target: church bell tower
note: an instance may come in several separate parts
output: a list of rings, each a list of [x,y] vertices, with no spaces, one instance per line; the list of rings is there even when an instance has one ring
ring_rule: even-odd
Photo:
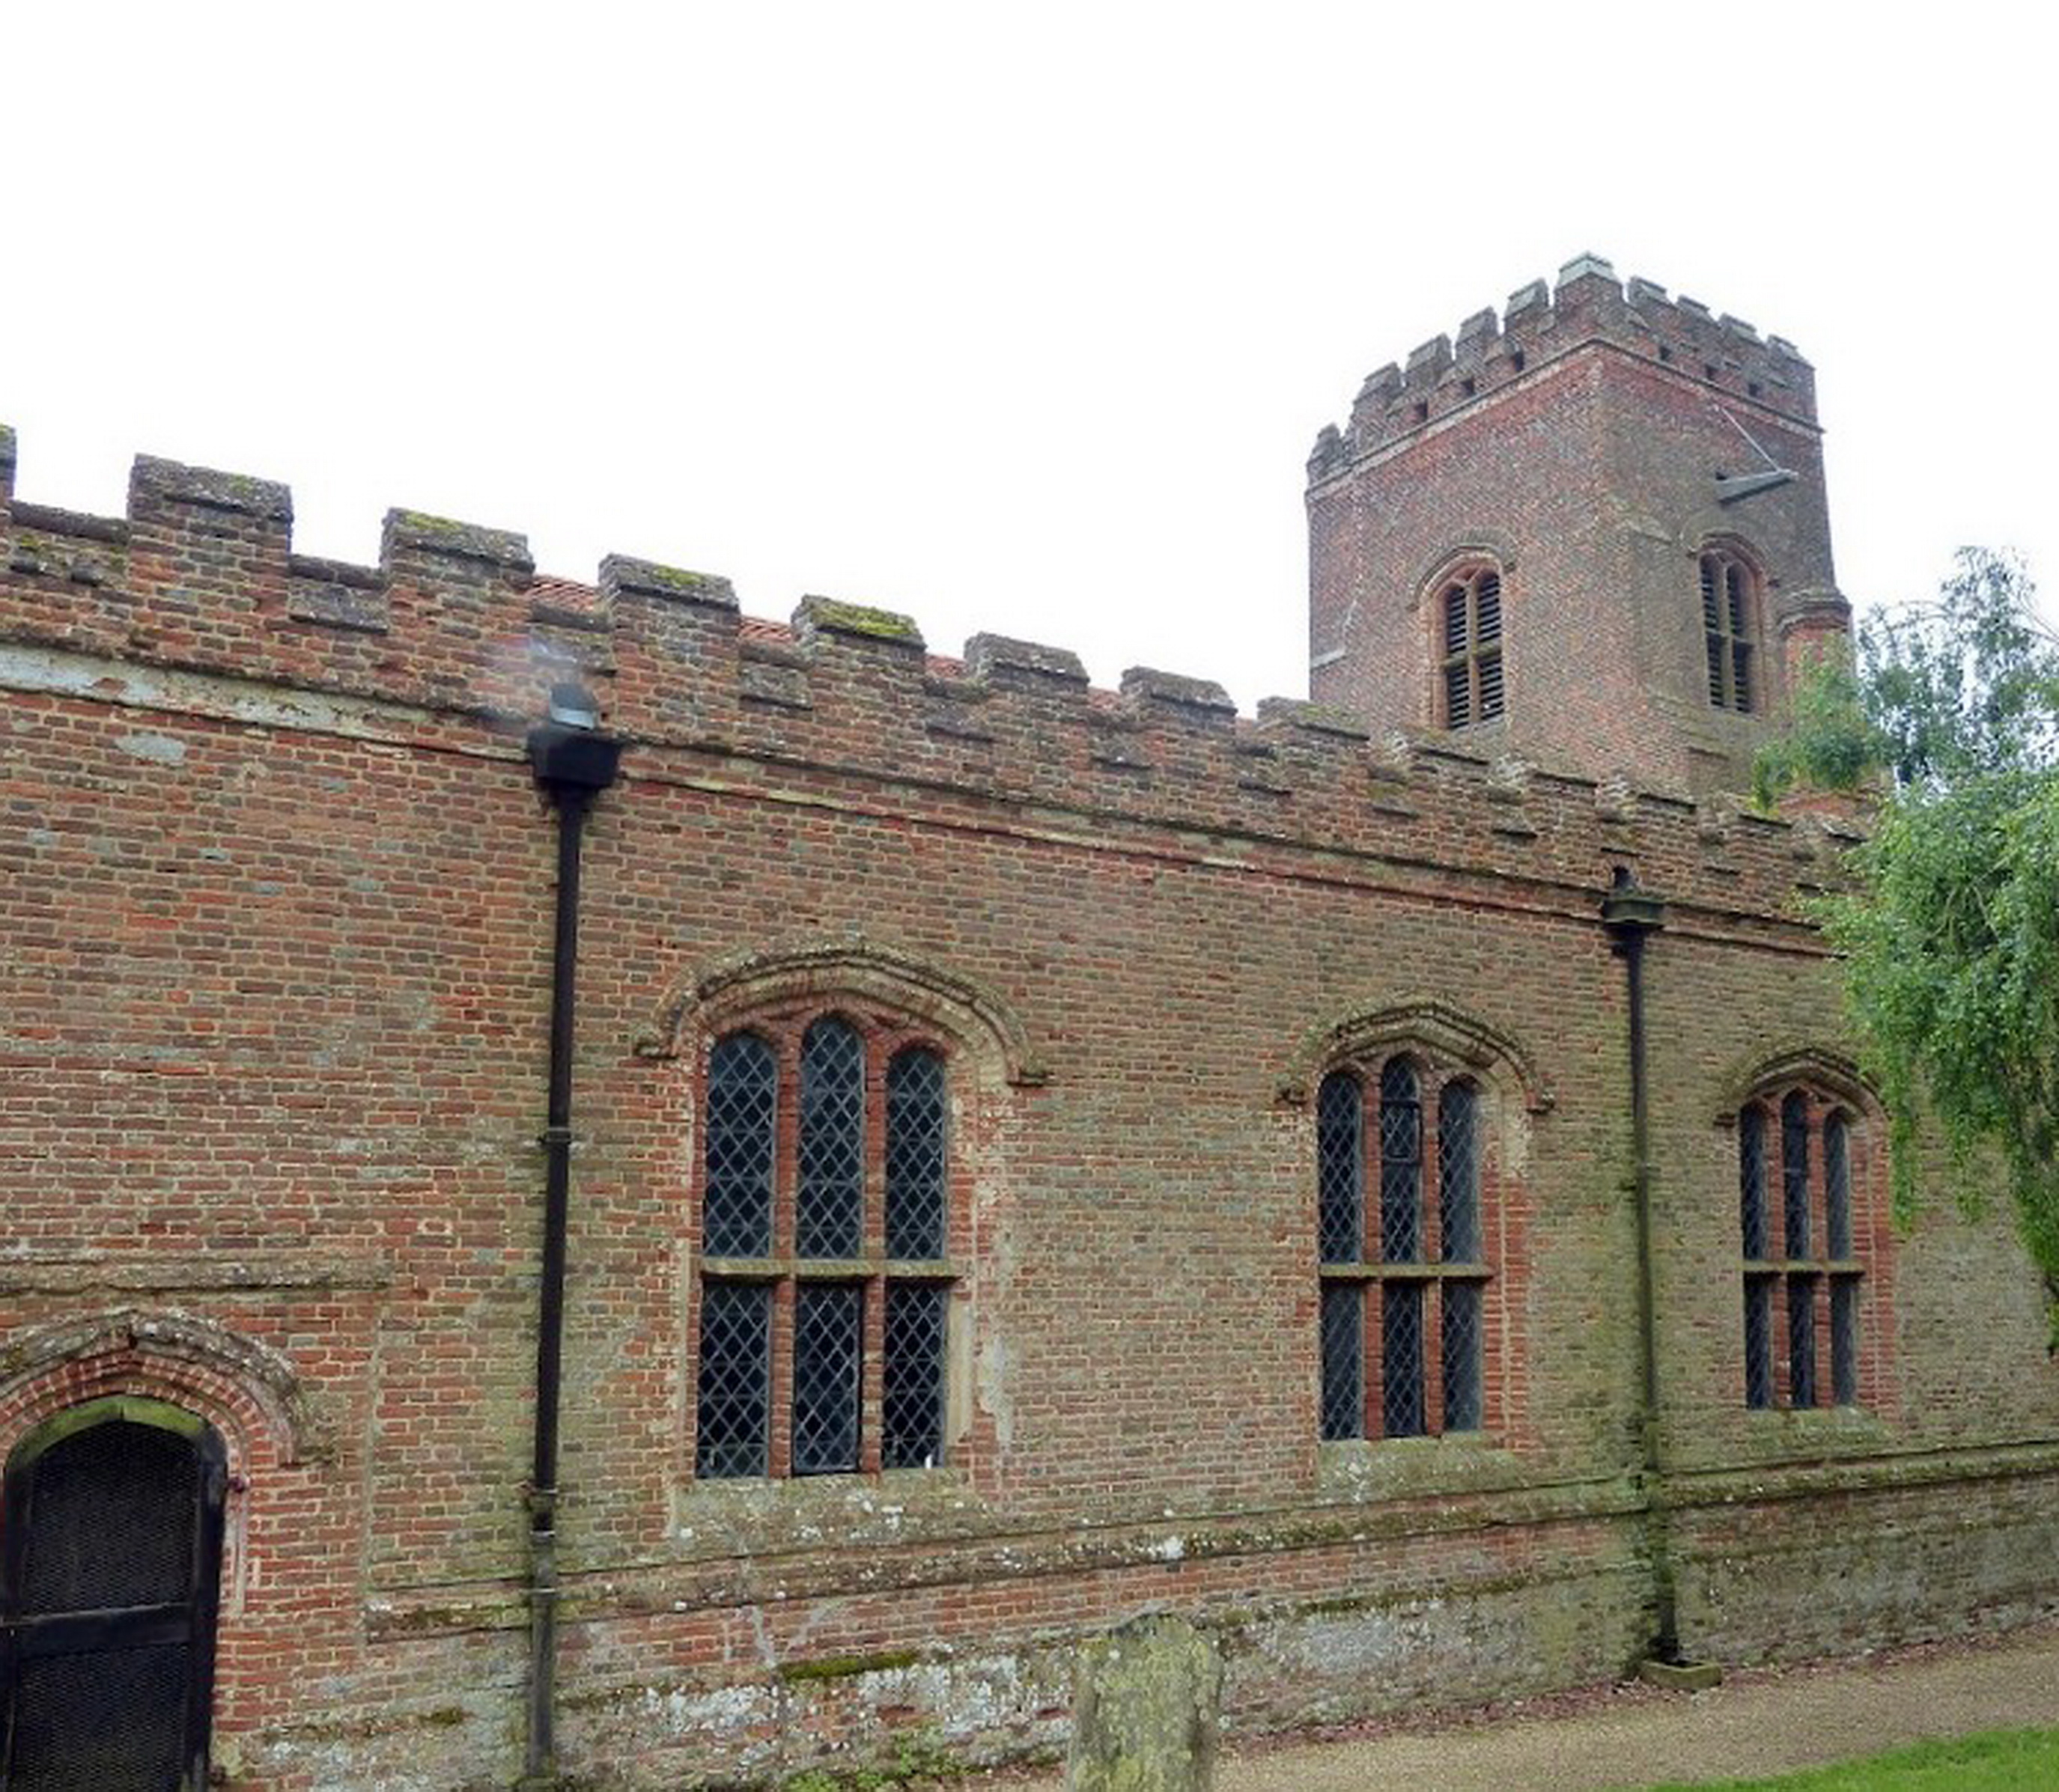
[[[1596,776],[1621,771],[1647,786],[1693,795],[1748,787],[1751,763],[1810,658],[1843,642],[1850,609],[1835,586],[1812,369],[1791,343],[1639,279],[1622,283],[1606,260],[1585,255],[1512,294],[1501,315],[1485,309],[1364,380],[1345,427],[1324,429],[1308,463],[1311,693],[1316,700],[1452,737],[1454,745]]]

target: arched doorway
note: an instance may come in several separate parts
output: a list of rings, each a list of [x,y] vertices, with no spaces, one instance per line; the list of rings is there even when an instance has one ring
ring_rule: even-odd
[[[221,1437],[201,1418],[154,1399],[114,1396],[58,1413],[21,1440],[6,1464],[0,1582],[0,1792],[197,1792],[205,1784],[226,1468]]]

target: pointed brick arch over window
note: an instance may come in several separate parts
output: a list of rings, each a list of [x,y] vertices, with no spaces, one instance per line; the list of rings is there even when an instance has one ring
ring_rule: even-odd
[[[950,1365],[970,1345],[977,1112],[1008,1086],[1042,1081],[1019,1023],[1002,1001],[967,979],[858,939],[813,940],[742,956],[702,971],[675,995],[639,1048],[654,1059],[686,1055],[693,1068],[696,1131],[689,1246],[694,1266],[688,1329],[688,1459],[702,1481],[926,1468],[959,1460],[970,1415],[953,1407]]]
[[[1507,1059],[1484,1048],[1482,1032],[1463,1023],[1440,1025],[1432,1013],[1424,1027],[1400,1032],[1396,1015],[1372,1019],[1342,1037],[1316,1088],[1316,1212],[1319,1267],[1320,1437],[1325,1442],[1482,1432],[1506,1436],[1514,1418],[1506,1315],[1516,1309],[1507,1287],[1523,1259],[1509,1242],[1527,1224],[1527,1203],[1520,1178],[1527,1115],[1548,1105],[1526,1095],[1527,1083]]]
[[[1715,708],[1748,714],[1762,707],[1761,689],[1762,670],[1758,653],[1762,582],[1754,565],[1743,554],[1728,546],[1711,546],[1700,553],[1699,567],[1708,701]]]
[[[711,1037],[732,1019],[792,996],[814,996],[826,1003],[838,995],[887,1006],[957,1039],[1008,1083],[1035,1086],[1048,1081],[1049,1071],[1035,1054],[1022,1025],[1006,1002],[985,986],[916,956],[855,935],[806,936],[729,956],[699,968],[670,987],[658,1011],[633,1042],[638,1056],[656,1061],[678,1057],[695,1034]]]
[[[1439,658],[1439,720],[1446,729],[1456,730],[1497,720],[1506,709],[1507,685],[1503,643],[1503,571],[1491,562],[1462,565],[1440,578],[1434,606]]]
[[[1752,1409],[1800,1410],[1818,1407],[1881,1405],[1885,1396],[1886,1328],[1878,1320],[1889,1278],[1886,1201],[1878,1111],[1849,1083],[1830,1081],[1799,1064],[1762,1079],[1736,1114],[1739,1241],[1742,1266],[1742,1401]]]

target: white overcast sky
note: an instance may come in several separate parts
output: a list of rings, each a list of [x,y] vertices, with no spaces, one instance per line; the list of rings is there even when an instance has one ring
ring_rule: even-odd
[[[1076,648],[1102,684],[1133,663],[1221,679],[1241,701],[1305,690],[1303,461],[1320,426],[1343,418],[1362,375],[1584,249],[1794,340],[1818,368],[1840,584],[1860,604],[1929,591],[1961,542],[2017,546],[2059,590],[2059,347],[2052,46],[2029,5],[824,5],[94,4],[92,0],[10,0],[0,11],[0,137],[11,197],[0,256],[0,419],[18,429],[23,498],[117,513],[136,451],[289,481],[301,551],[368,561],[392,504],[524,530],[544,570],[585,579],[611,550],[731,576],[749,612],[783,617],[805,591],[909,610],[942,652],[982,628]]]

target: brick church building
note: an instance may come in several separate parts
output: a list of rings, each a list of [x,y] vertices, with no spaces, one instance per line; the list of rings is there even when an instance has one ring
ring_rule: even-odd
[[[0,1249],[0,1786],[315,1790],[745,1785],[817,1763],[1002,1759],[1063,1745],[1080,1643],[1144,1612],[1181,1614],[1221,1652],[1225,1724],[1246,1732],[1566,1687],[1658,1659],[1754,1663],[2014,1623],[2059,1605],[2059,1389],[2037,1279],[2001,1210],[1889,1224],[1882,1111],[1841,1026],[1837,973],[1800,904],[1838,880],[1847,820],[1757,815],[1733,796],[1804,661],[1841,638],[1811,371],[1792,345],[1584,257],[1371,377],[1309,461],[1311,697],[1243,716],[1205,679],[1137,668],[1101,691],[1066,650],[990,634],[941,654],[902,616],[810,597],[784,625],[743,618],[723,579],[611,556],[590,586],[539,574],[520,536],[395,511],[374,567],[297,555],[284,487],[145,457],[117,518],[14,497],[14,439],[0,431],[0,840],[7,1224]]]

